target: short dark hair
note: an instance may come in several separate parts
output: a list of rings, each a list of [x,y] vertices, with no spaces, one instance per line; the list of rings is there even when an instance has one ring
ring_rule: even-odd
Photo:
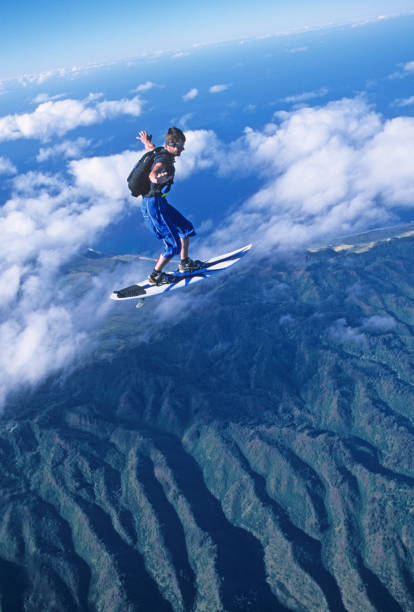
[[[176,127],[173,126],[168,129],[165,139],[165,144],[167,145],[170,143],[176,143],[185,142],[186,138],[182,130]]]

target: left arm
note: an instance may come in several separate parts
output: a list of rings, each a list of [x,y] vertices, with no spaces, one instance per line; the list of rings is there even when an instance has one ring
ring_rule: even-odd
[[[155,149],[156,148],[154,144],[152,142],[152,135],[147,133],[145,130],[141,130],[136,138],[136,139],[141,141],[144,145],[146,151],[151,151]]]

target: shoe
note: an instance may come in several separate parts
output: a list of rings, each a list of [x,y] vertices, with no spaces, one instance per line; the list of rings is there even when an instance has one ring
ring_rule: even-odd
[[[157,286],[174,282],[175,278],[173,275],[165,273],[166,272],[157,271],[153,271],[148,277],[148,282],[152,285],[157,285]]]
[[[182,273],[195,271],[204,267],[205,266],[205,262],[198,260],[192,260],[189,258],[185,259],[187,260],[181,260],[180,265],[179,263],[178,271]]]

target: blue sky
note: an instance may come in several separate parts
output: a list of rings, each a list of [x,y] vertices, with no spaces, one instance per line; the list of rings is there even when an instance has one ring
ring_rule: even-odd
[[[346,2],[327,0],[294,0],[290,2],[270,0],[263,0],[252,7],[252,0],[202,0],[191,4],[186,0],[147,2],[139,2],[132,0],[87,0],[60,1],[42,0],[34,3],[30,0],[22,0],[16,3],[2,3],[0,10],[0,56],[3,60],[0,67],[0,79],[79,65],[112,61],[160,50],[167,51],[187,48],[195,44],[285,32],[335,23],[373,19],[381,15],[402,14],[414,11],[414,0],[350,0]]]

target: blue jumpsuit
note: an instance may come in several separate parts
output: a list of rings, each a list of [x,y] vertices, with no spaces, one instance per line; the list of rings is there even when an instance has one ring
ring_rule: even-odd
[[[170,259],[174,255],[180,254],[181,249],[181,243],[180,238],[187,238],[195,235],[196,233],[191,222],[187,219],[177,210],[167,202],[166,197],[171,188],[175,171],[174,164],[174,156],[164,149],[155,155],[153,166],[160,162],[163,164],[162,171],[166,171],[172,178],[167,184],[161,185],[151,183],[150,191],[142,197],[141,211],[145,221],[150,229],[158,239],[163,240],[163,249],[162,254],[166,259]]]

